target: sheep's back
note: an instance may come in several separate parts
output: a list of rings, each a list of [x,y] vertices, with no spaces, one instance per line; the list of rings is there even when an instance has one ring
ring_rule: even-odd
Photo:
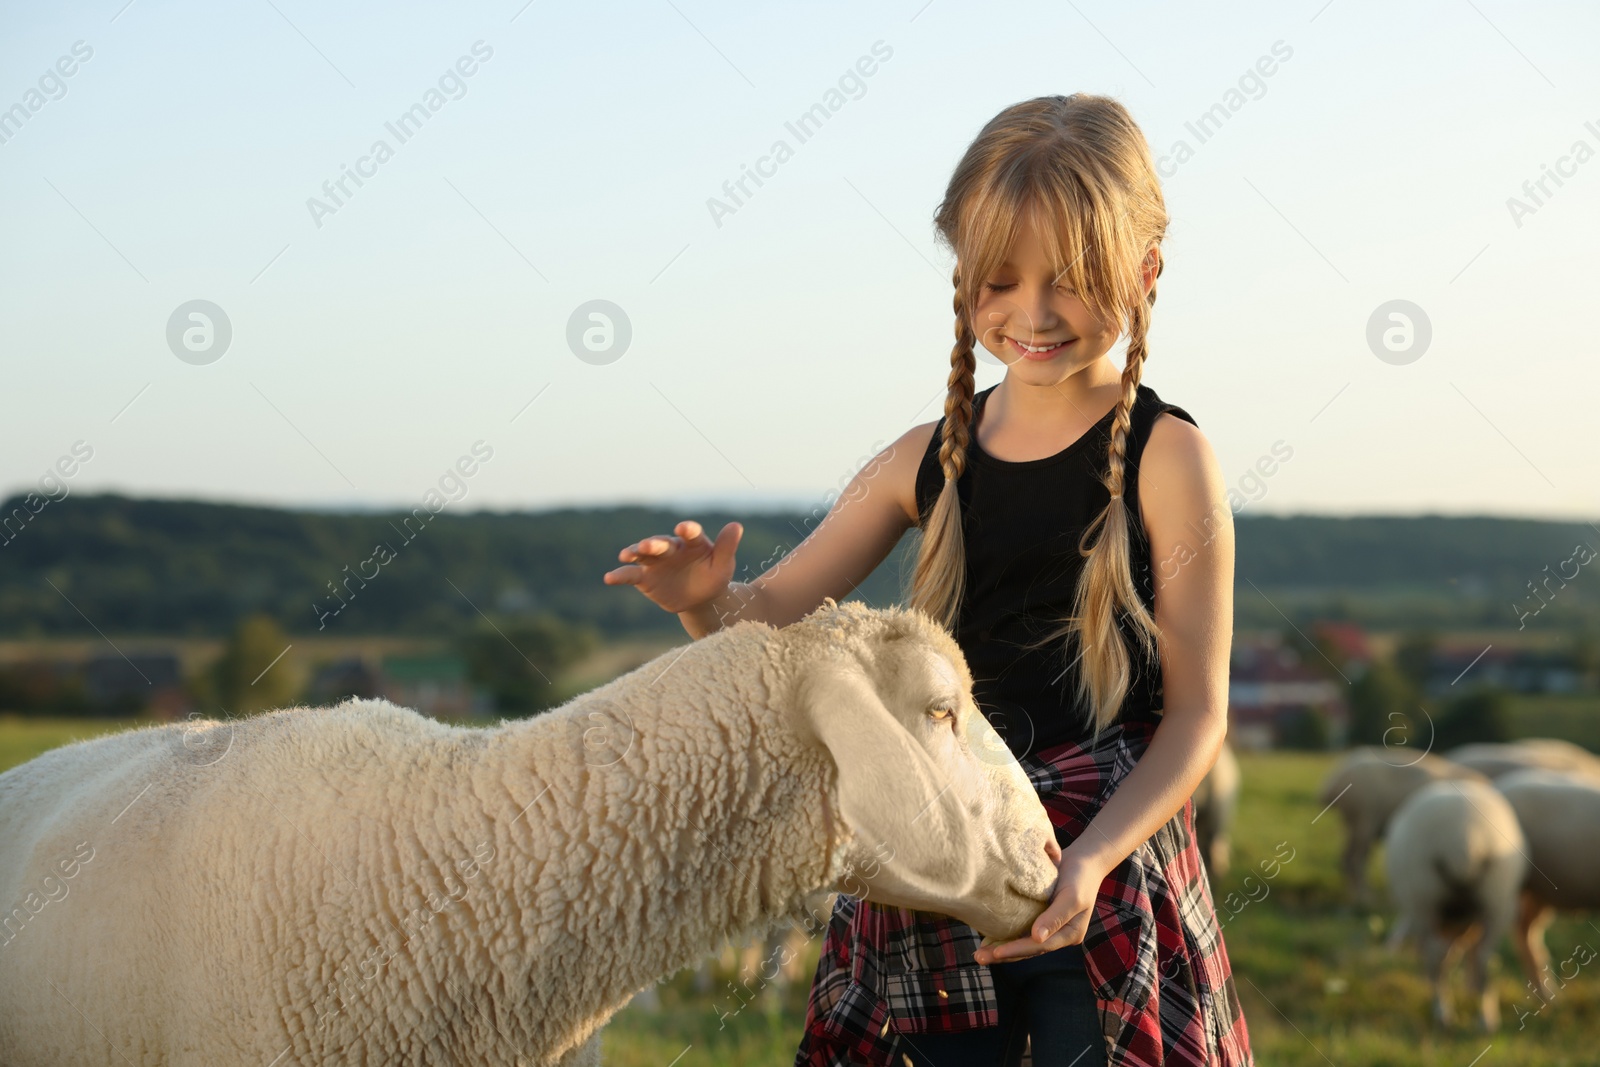
[[[1418,788],[1393,815],[1385,840],[1385,863],[1392,893],[1406,910],[1476,912],[1490,906],[1502,906],[1522,878],[1526,843],[1512,806],[1490,784],[1474,779],[1443,779]]]
[[[273,1028],[311,1026],[338,1001],[330,994],[333,969],[350,961],[338,955],[317,956],[320,946],[344,953],[367,945],[374,888],[399,884],[389,869],[404,854],[410,884],[434,882],[437,864],[405,847],[409,803],[436,808],[438,794],[464,787],[447,771],[457,746],[436,744],[440,736],[467,733],[382,702],[353,702],[333,708],[287,709],[231,722],[192,722],[140,729],[65,746],[0,776],[0,879],[12,903],[43,883],[60,861],[86,842],[93,854],[64,884],[65,893],[30,916],[0,953],[0,1062],[19,1062],[17,1048],[101,1049],[116,1063],[111,1047],[156,1050],[161,1062],[186,1063],[178,1048],[209,1062],[261,1048],[260,1035],[243,1031],[245,1018]],[[160,1019],[191,1018],[201,1004],[205,1014],[232,1025],[166,1034]],[[200,1030],[228,1042],[228,1047],[205,1046]],[[276,1010],[262,1011],[262,996],[277,999]],[[95,1006],[92,1019],[67,1005]]]
[[[184,793],[183,782],[171,772],[174,743],[182,749],[181,726],[138,729],[63,746],[0,775],[0,894],[7,920],[0,952],[0,1061],[22,1064],[21,1049],[38,1049],[40,1037],[66,1051],[96,1041],[90,1021],[69,1005],[94,1005],[96,1025],[123,1048],[135,1037],[132,1021],[151,1006],[144,995],[161,980],[155,974],[136,984],[101,981],[126,967],[123,950],[140,957],[149,946],[152,895],[145,890],[149,859],[139,806],[171,805],[173,795]]]
[[[1527,770],[1510,773],[1495,783],[1515,812],[1525,836],[1530,864],[1523,884],[1545,902],[1558,908],[1592,908],[1600,906],[1600,852],[1594,848],[1596,828],[1600,826],[1600,785],[1577,776]]]

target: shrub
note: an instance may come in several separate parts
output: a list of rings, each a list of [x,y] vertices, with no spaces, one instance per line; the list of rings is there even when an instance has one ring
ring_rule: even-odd
[[[472,682],[491,691],[496,711],[513,715],[537,712],[560,704],[559,675],[599,646],[598,632],[586,625],[575,626],[547,614],[529,619],[503,620],[498,623],[486,622],[462,638],[462,650]]]
[[[1436,749],[1446,749],[1465,744],[1481,742],[1504,742],[1512,739],[1510,705],[1509,696],[1500,689],[1485,687],[1467,693],[1448,704],[1437,721]]]
[[[1281,748],[1303,750],[1326,750],[1330,745],[1331,732],[1327,716],[1318,708],[1305,708],[1289,713],[1280,721],[1278,742]]]

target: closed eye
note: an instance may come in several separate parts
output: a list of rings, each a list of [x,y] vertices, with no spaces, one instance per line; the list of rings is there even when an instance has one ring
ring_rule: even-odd
[[[1015,288],[1015,283],[995,284],[997,283],[985,283],[985,287],[989,292],[994,293],[1004,292]],[[1070,295],[1074,295],[1074,290],[1069,286],[1065,284],[1057,284],[1055,288],[1065,294]]]
[[[953,724],[955,719],[955,712],[953,706],[942,704],[929,707],[928,714],[931,719],[937,722],[943,722],[948,721]]]

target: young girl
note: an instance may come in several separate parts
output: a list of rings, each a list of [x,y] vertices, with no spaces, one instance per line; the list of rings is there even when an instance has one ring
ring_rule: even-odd
[[[1024,765],[1052,816],[1062,850],[1056,890],[1030,937],[991,945],[959,920],[839,895],[818,962],[796,1067],[866,1064],[944,1067],[1019,1063],[1026,1050],[1034,1067],[1149,1064],[1253,1067],[1248,1035],[1194,836],[1190,795],[1214,762],[1225,735],[1234,566],[1231,513],[1214,453],[1192,417],[1141,383],[1167,214],[1145,137],[1113,98],[1084,94],[1036,98],[1005,109],[985,126],[957,166],[935,220],[955,256],[955,336],[943,418],[910,429],[861,472],[814,533],[753,583],[731,582],[741,525],[729,522],[713,544],[694,521],[622,549],[608,584],[633,584],[698,637],[745,618],[786,626],[831,597],[842,600],[884,559],[910,525],[922,531],[909,602],[950,626],[970,664],[977,703]],[[974,393],[976,343],[1007,364],[1001,383]],[[1125,332],[1128,352],[1122,370],[1106,354]]]

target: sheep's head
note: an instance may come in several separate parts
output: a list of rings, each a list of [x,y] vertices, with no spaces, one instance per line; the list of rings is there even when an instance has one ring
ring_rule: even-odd
[[[805,619],[779,631],[770,647],[776,705],[792,716],[795,732],[826,750],[836,769],[837,809],[831,814],[849,832],[851,871],[836,888],[876,902],[951,915],[996,940],[1023,936],[1048,902],[1057,877],[1054,831],[1036,791],[1016,759],[973,702],[971,674],[957,642],[926,615],[913,609],[872,609],[856,603],[836,604],[831,599]]]

